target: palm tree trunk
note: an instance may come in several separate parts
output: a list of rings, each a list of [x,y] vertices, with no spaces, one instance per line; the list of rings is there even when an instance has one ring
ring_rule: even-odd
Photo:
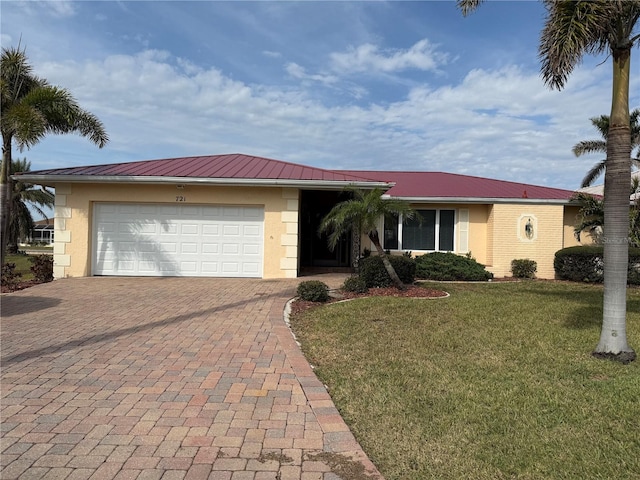
[[[368,236],[376,248],[376,250],[382,261],[384,266],[393,282],[397,288],[405,291],[406,287],[400,279],[397,274],[390,262],[387,255],[383,249],[380,242],[378,232],[374,231],[370,232]]]
[[[9,175],[11,162],[12,162],[11,148],[12,140],[10,136],[6,136],[9,138],[3,138],[2,163],[0,169],[0,225],[1,229],[0,234],[0,266],[4,265],[5,261],[6,248],[7,248],[11,201],[11,187]]]
[[[631,173],[630,160],[631,153],[628,100],[630,59],[630,48],[613,51],[613,89],[612,108],[607,143],[607,155],[605,176],[604,207],[605,222],[604,227],[604,280],[603,321],[600,339],[593,355],[615,358],[625,363],[635,360],[635,351],[627,344],[626,327],[626,306],[629,236],[629,190]]]

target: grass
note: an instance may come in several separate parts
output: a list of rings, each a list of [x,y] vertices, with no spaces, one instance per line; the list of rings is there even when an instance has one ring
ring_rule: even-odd
[[[19,254],[7,254],[5,257],[5,263],[15,263],[16,267],[15,271],[22,274],[21,280],[24,281],[32,280],[34,276],[30,269],[33,264],[30,260],[31,255]]]
[[[590,354],[598,340],[602,315],[600,286],[544,282],[491,284],[449,284],[436,286],[452,293],[449,299],[425,300],[376,297],[328,305],[294,316],[292,325],[319,377],[329,386],[334,402],[365,450],[386,479],[602,479],[615,478],[640,479],[640,360],[626,366],[593,358]],[[628,298],[628,337],[630,344],[640,350],[640,289],[631,289]]]

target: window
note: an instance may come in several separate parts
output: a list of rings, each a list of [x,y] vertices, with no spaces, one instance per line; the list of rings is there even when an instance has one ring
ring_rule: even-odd
[[[384,220],[384,248],[392,250],[445,251],[454,251],[455,210],[437,210],[416,210],[422,220],[415,218],[402,223],[397,217]]]
[[[398,240],[398,229],[399,219],[398,215],[392,215],[385,218],[384,223],[384,231],[383,244],[385,249],[393,250],[397,250],[399,245]]]

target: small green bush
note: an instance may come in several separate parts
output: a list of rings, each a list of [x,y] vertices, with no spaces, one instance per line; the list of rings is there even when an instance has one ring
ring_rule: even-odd
[[[513,277],[527,279],[531,279],[535,278],[535,274],[537,270],[537,264],[534,260],[526,259],[514,259],[511,263],[511,270]]]
[[[315,302],[326,302],[329,298],[329,287],[324,283],[318,280],[302,281],[298,286],[297,291],[298,296],[303,300]]]
[[[381,257],[376,255],[363,259],[360,263],[360,276],[364,281],[368,288],[376,288],[392,286],[393,282],[390,277],[382,261]],[[406,284],[410,284],[414,282],[416,269],[416,260],[405,256],[387,256],[390,262],[402,282]]]
[[[416,262],[417,263],[416,274],[417,278],[442,281],[486,281],[493,278],[493,274],[487,271],[483,265],[479,263],[474,259],[452,253],[435,252],[417,257]]]
[[[16,263],[6,263],[2,265],[1,278],[1,285],[7,287],[7,289],[11,291],[15,291],[19,285],[22,274],[15,271],[16,267]]]
[[[48,255],[37,255],[39,256],[29,257],[33,264],[30,268],[34,275],[35,280],[40,283],[44,283],[53,281],[53,258]]]
[[[347,278],[344,282],[342,288],[344,291],[356,293],[365,293],[369,290],[364,279],[357,275],[355,275]]]
[[[599,245],[592,246],[578,246],[565,248],[556,252],[554,260],[554,269],[557,277],[561,279],[582,282],[595,283],[599,283],[603,281],[604,273],[603,246]],[[640,285],[640,248],[629,248],[629,258],[628,283],[634,285]]]

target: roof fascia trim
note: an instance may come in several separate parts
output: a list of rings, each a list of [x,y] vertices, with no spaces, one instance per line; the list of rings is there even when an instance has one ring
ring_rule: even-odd
[[[383,198],[390,198],[402,200],[413,203],[442,203],[465,204],[541,204],[564,205],[575,204],[569,199],[551,199],[519,198],[465,197],[409,197],[393,196],[384,194]]]
[[[50,184],[57,183],[113,183],[128,184],[132,183],[155,184],[200,185],[258,186],[273,187],[294,187],[307,188],[312,187],[317,189],[353,186],[360,188],[391,188],[394,184],[389,182],[345,180],[312,180],[280,179],[250,179],[179,177],[137,176],[104,176],[60,175],[33,175],[25,174],[12,176],[13,180],[24,181],[37,184],[42,183]]]

